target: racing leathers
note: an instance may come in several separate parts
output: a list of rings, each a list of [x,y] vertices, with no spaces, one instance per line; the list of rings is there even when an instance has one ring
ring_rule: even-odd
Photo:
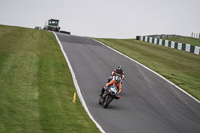
[[[114,85],[118,88],[118,93],[121,93],[121,79],[120,77],[120,81],[118,81],[115,79],[111,80],[110,82],[105,85],[107,86],[102,88],[101,96],[102,96],[105,90],[108,89],[109,86]],[[118,95],[116,95],[116,98],[118,99],[121,97]]]
[[[122,72],[118,72],[118,70],[116,69],[113,71],[112,72],[109,77],[108,80],[108,84],[113,78],[114,80],[114,76],[120,76],[123,81],[124,79],[124,74],[122,70]]]

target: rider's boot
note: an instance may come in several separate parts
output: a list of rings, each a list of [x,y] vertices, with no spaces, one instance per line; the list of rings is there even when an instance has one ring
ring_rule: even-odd
[[[120,97],[121,96],[117,95],[116,94],[115,99],[120,99]]]

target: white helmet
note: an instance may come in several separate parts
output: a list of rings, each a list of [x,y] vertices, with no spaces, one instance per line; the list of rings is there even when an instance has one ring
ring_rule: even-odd
[[[115,76],[115,84],[119,84],[117,83],[121,82],[121,77],[119,76]]]

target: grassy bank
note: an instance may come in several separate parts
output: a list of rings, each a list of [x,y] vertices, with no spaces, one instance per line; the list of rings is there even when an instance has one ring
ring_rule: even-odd
[[[144,42],[133,39],[96,39],[96,40],[100,41],[109,46],[113,47],[113,48],[143,64],[148,67],[162,75],[195,97],[200,100],[200,66],[200,56],[190,53],[157,45]]]
[[[196,46],[200,46],[200,42],[199,39],[188,37],[173,37],[169,38],[164,38],[164,40],[168,40],[180,43],[186,44],[190,44]]]
[[[76,92],[74,87],[71,75],[63,55],[53,33],[46,31],[0,25],[0,98],[0,133],[14,133],[18,132],[23,133],[30,133],[34,132],[41,133],[90,133],[99,132],[94,123],[90,119],[78,99],[76,103],[72,103],[73,93]]]

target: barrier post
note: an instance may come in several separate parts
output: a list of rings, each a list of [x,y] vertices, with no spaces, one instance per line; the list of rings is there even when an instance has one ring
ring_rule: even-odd
[[[76,103],[76,93],[74,93],[73,100],[74,103]]]

